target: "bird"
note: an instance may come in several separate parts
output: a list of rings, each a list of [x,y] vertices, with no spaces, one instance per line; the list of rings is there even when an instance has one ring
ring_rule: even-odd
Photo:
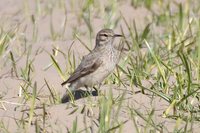
[[[96,38],[96,43],[94,49],[87,55],[83,56],[83,57],[80,64],[79,65],[71,75],[68,79],[61,84],[63,86],[69,83],[68,87],[71,92],[73,92],[77,90],[82,87],[93,87],[96,85],[100,85],[105,78],[112,73],[118,63],[120,59],[120,55],[121,51],[116,46],[114,43],[114,39],[117,37],[123,37],[123,35],[117,34],[116,35],[112,29],[102,29],[97,33]],[[67,92],[62,96],[62,101],[68,96]]]

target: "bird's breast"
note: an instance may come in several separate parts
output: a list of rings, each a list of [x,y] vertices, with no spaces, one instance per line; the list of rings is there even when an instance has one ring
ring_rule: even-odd
[[[114,50],[105,51],[108,53],[105,53],[103,59],[102,58],[103,62],[104,70],[109,71],[107,72],[112,72],[119,60],[119,57],[120,53],[116,50],[112,49]]]
[[[93,85],[101,83],[108,75],[112,73],[115,68],[117,63],[118,63],[119,59],[120,52],[119,54],[118,51],[114,51],[110,50],[111,51],[104,51],[100,56],[99,54],[100,58],[100,61],[101,59],[102,63],[96,71],[92,73],[81,79],[81,83],[82,82],[87,85],[89,86],[93,86]]]

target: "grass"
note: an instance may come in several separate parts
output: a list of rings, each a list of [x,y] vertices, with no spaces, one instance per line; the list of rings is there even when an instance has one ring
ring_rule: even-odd
[[[198,15],[200,11],[200,5],[198,1],[188,0],[180,3],[175,0],[167,1],[138,0],[124,1],[120,1],[112,0],[103,4],[99,1],[87,0],[81,2],[60,0],[43,1],[39,0],[33,1],[22,0],[18,10],[20,13],[19,21],[15,22],[12,18],[17,14],[8,14],[9,20],[3,13],[0,22],[0,91],[1,114],[0,119],[0,131],[9,133],[14,131],[19,132],[28,132],[33,128],[32,132],[100,132],[98,133],[133,131],[138,133],[149,132],[172,132],[176,133],[181,132],[198,132],[200,118],[199,114],[200,84],[200,34],[199,30],[200,26]],[[64,80],[66,80],[75,69],[80,62],[81,58],[93,48],[96,30],[103,28],[111,28],[123,34],[125,38],[121,40],[127,50],[123,52],[122,59],[115,70],[113,74],[106,78],[99,90],[99,96],[95,97],[90,95],[80,100],[74,101],[64,104],[60,104],[60,89],[65,89],[59,84]],[[62,116],[59,118],[68,118],[63,121],[58,120],[54,123],[51,123],[52,116],[50,107],[57,107],[60,106],[65,106],[65,108],[60,110],[54,114]],[[136,13],[137,9],[142,14],[146,14],[142,19],[139,17],[133,18],[131,13]],[[3,113],[13,111],[19,115],[8,117]],[[120,9],[124,6],[132,11],[127,13]]]

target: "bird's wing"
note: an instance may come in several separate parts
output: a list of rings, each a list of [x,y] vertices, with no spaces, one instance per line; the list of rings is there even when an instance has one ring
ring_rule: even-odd
[[[89,56],[91,55],[84,57],[80,64],[75,71],[69,78],[69,79],[65,81],[61,84],[62,86],[66,84],[67,83],[71,83],[77,79],[78,79],[93,72],[97,70],[102,63],[102,59],[101,61],[100,58],[95,57],[97,56]]]

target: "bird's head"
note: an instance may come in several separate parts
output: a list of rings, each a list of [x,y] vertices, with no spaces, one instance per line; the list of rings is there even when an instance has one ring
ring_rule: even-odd
[[[114,30],[108,29],[103,29],[97,33],[96,40],[96,46],[94,47],[99,47],[107,45],[112,45],[113,41],[115,37],[124,37],[122,35],[116,34],[112,31]]]

